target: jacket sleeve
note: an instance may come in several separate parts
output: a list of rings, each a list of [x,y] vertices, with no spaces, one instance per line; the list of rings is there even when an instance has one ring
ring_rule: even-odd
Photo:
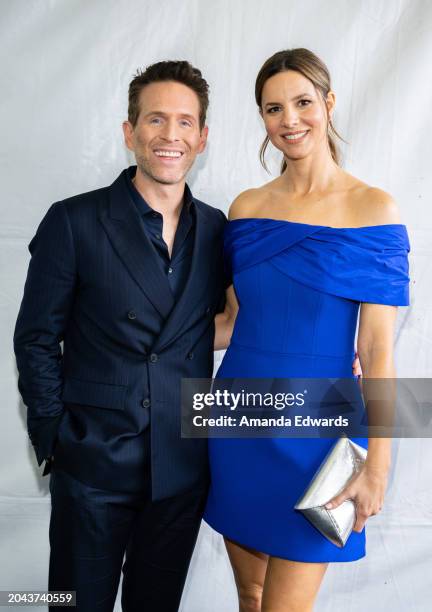
[[[51,206],[38,228],[36,234],[29,244],[31,256],[23,297],[14,333],[14,346],[18,371],[18,387],[27,408],[27,425],[30,439],[33,445],[39,465],[47,458],[53,454],[58,429],[64,410],[61,398],[63,380],[62,373],[62,352],[60,344],[63,338],[74,299],[76,284],[76,258],[71,228],[65,204],[60,202]]]

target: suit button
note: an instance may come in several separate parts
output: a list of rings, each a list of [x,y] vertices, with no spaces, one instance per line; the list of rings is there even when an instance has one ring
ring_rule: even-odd
[[[152,363],[156,363],[158,360],[158,355],[154,353],[153,352],[150,356],[150,362]]]
[[[146,408],[150,407],[151,404],[150,399],[147,398],[142,401],[142,405],[145,409]]]
[[[194,358],[194,354],[193,352],[189,352],[187,356],[188,359],[191,360]]]
[[[136,319],[136,313],[133,311],[129,311],[127,316],[128,316],[129,319],[132,320]]]

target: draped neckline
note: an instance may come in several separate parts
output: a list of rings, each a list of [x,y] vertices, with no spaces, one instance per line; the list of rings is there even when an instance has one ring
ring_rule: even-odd
[[[353,230],[376,229],[390,227],[397,227],[406,228],[405,224],[397,223],[382,224],[365,226],[347,227],[338,227],[318,224],[314,224],[299,222],[283,219],[279,219],[264,217],[243,217],[240,218],[229,220],[228,223],[233,223],[245,221],[264,221],[287,224],[315,228],[320,228],[332,230]]]
[[[409,265],[407,256],[410,250],[410,244],[406,226],[402,224],[385,224],[352,228],[344,228],[259,217],[233,219],[225,226],[224,241],[224,255],[227,278],[231,279],[235,275],[256,265],[268,262],[282,273],[312,288],[357,301],[395,305],[409,305]]]

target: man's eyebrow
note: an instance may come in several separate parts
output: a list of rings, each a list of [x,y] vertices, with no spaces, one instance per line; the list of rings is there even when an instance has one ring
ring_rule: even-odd
[[[148,117],[153,115],[157,115],[165,117],[169,114],[163,111],[154,110],[147,113],[143,116]],[[188,113],[181,113],[180,111],[179,115],[182,117],[186,117],[195,121],[197,121],[196,120],[195,116]]]
[[[311,94],[306,92],[301,94],[300,94],[292,98],[292,100],[296,100],[301,98],[305,96],[311,96]],[[269,102],[264,106],[268,107],[267,106],[280,104],[280,102]]]
[[[184,117],[194,120],[192,121],[196,121],[196,117],[194,115],[187,113],[180,113],[182,117]]]

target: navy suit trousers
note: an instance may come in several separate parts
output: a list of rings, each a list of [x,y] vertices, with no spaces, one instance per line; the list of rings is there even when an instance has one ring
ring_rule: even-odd
[[[93,488],[54,468],[50,477],[52,508],[50,527],[50,543],[49,590],[75,590],[77,599],[77,612],[113,612],[121,574],[123,570],[122,607],[124,612],[177,612],[190,560],[196,540],[208,490],[195,490],[158,501],[151,501],[150,487],[141,493],[121,493]],[[55,606],[50,606],[49,610],[61,610]]]

